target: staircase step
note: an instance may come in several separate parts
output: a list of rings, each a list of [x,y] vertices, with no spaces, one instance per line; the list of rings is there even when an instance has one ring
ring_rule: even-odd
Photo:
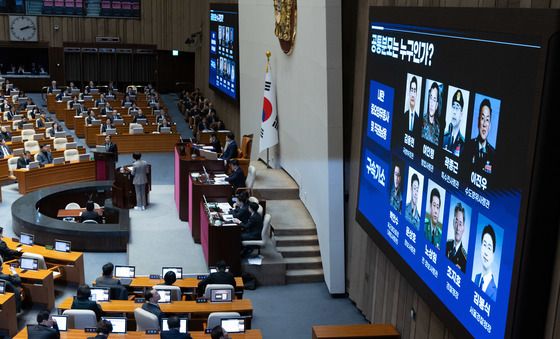
[[[274,226],[274,233],[276,237],[281,236],[295,236],[302,235],[300,236],[309,235],[314,235],[318,234],[316,228],[282,228],[281,226],[275,225]]]
[[[257,188],[253,187],[253,194],[260,199],[265,200],[295,200],[299,199],[299,188]]]
[[[284,258],[297,257],[311,257],[320,256],[320,251],[319,246],[290,246],[286,247],[276,247],[277,251],[281,253]]]
[[[298,257],[284,258],[284,262],[286,263],[286,270],[293,270],[316,269],[322,269],[322,264],[321,257]]]
[[[289,246],[295,246],[318,245],[318,240],[317,235],[301,235],[283,236],[279,236],[275,236],[276,242],[276,246],[284,247]]]
[[[320,282],[324,280],[323,271],[322,269],[305,269],[301,270],[286,270],[286,277],[287,283],[299,283],[316,282]]]

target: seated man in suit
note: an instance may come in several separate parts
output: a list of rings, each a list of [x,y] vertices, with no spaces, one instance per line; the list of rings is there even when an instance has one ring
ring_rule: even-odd
[[[95,107],[100,107],[98,106],[103,105],[107,104],[107,100],[105,99],[105,95],[102,93],[99,98],[95,102]]]
[[[5,126],[2,126],[0,129],[0,139],[8,141],[11,141],[12,137],[11,133],[9,132]]]
[[[113,286],[120,285],[120,280],[118,279],[113,278],[113,273],[114,265],[110,262],[102,266],[102,276],[96,278],[95,283],[96,286],[105,287],[109,287]]]
[[[249,210],[251,214],[247,222],[243,224],[240,219],[235,218],[233,219],[234,223],[239,224],[242,228],[241,239],[242,241],[249,240],[260,240],[263,226],[263,221],[262,217],[258,212],[259,204],[252,202],[248,202]]]
[[[118,149],[116,144],[112,142],[111,135],[107,135],[105,138],[105,148],[106,152],[108,152],[113,153],[115,158],[115,162],[118,162]]]
[[[94,337],[88,337],[88,339],[106,339],[112,331],[113,329],[111,322],[107,320],[100,320],[97,324],[97,330],[96,328],[97,335]]]
[[[7,157],[13,153],[11,149],[7,144],[6,146],[6,141],[5,139],[1,139],[0,144],[0,158],[4,158]]]
[[[206,279],[200,281],[198,284],[197,292],[199,296],[203,296],[205,292],[207,285],[212,284],[227,284],[232,285],[235,289],[236,285],[234,276],[230,273],[226,271],[227,266],[224,260],[220,260],[216,265],[218,271],[210,274]]]
[[[169,330],[167,331],[162,331],[160,334],[160,338],[163,339],[192,339],[192,337],[187,333],[180,333],[180,322],[179,318],[175,315],[169,317],[167,322]]]
[[[41,151],[39,152],[37,156],[37,160],[41,166],[43,166],[47,164],[52,164],[53,160],[52,154],[50,150],[50,144],[43,144],[41,147]]]
[[[91,108],[88,112],[88,116],[85,120],[85,124],[87,125],[91,125],[94,120],[96,120],[96,116],[94,111]]]
[[[22,282],[20,277],[17,273],[14,268],[10,267],[11,272],[12,274],[3,273],[0,270],[0,280],[4,280],[6,283],[6,291],[14,293],[15,300],[16,306],[16,312],[21,312],[21,304]],[[0,266],[3,261],[2,256],[0,256]]]
[[[27,168],[27,166],[31,161],[31,154],[29,151],[25,151],[23,155],[22,156],[18,158],[17,165],[17,169],[23,168]]]
[[[29,123],[29,121],[27,117],[28,116],[24,116],[17,124],[17,128],[18,130],[22,130],[23,129],[23,125]]]
[[[138,119],[146,119],[147,121],[147,117],[146,117],[141,109],[139,109],[137,113],[137,115],[135,115],[132,122],[135,123],[137,123]]]
[[[236,159],[232,159],[229,161],[231,168],[231,173],[225,180],[231,184],[236,189],[240,187],[244,187],[245,185],[245,179],[246,179],[242,169],[239,167],[239,163]]]
[[[15,106],[11,106],[9,110],[6,114],[6,119],[10,121],[13,120],[14,116],[17,115],[16,109]]]
[[[132,101],[132,105],[129,107],[128,112],[129,115],[134,115],[138,113],[139,109],[134,101],[133,103]]]
[[[93,220],[99,223],[103,222],[99,214],[95,211],[94,210],[94,205],[93,201],[88,201],[86,204],[86,211],[82,212],[81,216],[80,217],[82,223],[86,220]]]
[[[77,97],[77,96],[74,95],[72,98],[72,100],[69,100],[67,103],[67,108],[69,109],[73,109],[75,104],[79,104]]]
[[[38,325],[28,326],[28,338],[39,339],[60,339],[60,333],[56,322],[50,315],[49,310],[43,310],[38,313],[36,318]]]
[[[237,198],[237,202],[234,204],[234,208],[231,212],[232,216],[238,219],[242,221],[240,222],[246,223],[251,215],[249,211],[248,204],[249,194],[247,191],[243,191],[238,194]]]
[[[91,291],[88,285],[82,285],[78,287],[76,298],[75,297],[71,306],[71,309],[90,310],[95,312],[97,319],[100,319],[102,312],[101,306],[96,302],[89,299],[91,296]]]
[[[106,123],[101,125],[100,130],[100,132],[101,134],[106,133],[107,129],[114,129],[114,127],[110,118],[107,118],[106,121]]]
[[[238,153],[238,147],[235,140],[235,136],[233,132],[229,132],[226,137],[226,143],[224,152],[221,157],[224,160],[228,160],[232,158],[236,158]]]
[[[45,112],[42,112],[40,115],[39,119],[37,119],[36,124],[37,128],[42,128],[46,127],[46,122],[48,122],[52,121],[52,119],[48,117],[47,117]]]
[[[50,138],[54,138],[56,134],[56,132],[64,132],[64,130],[62,126],[57,122],[54,122],[51,129],[49,129],[49,136]]]
[[[2,240],[3,227],[0,227],[0,258],[5,261],[15,259],[20,257],[20,252],[15,250],[10,249],[7,245],[5,241]]]
[[[110,103],[108,101],[103,109],[101,109],[101,115],[104,115],[111,119],[112,122],[114,118],[114,113],[115,113]]]
[[[162,319],[167,316],[162,312],[158,303],[159,299],[160,301],[160,296],[156,289],[150,289],[145,292],[144,297],[146,302],[142,305],[142,309],[147,311],[157,316],[158,317],[158,321],[161,325]]]
[[[162,121],[158,123],[157,127],[157,131],[160,132],[162,127],[171,127],[171,125],[167,120],[165,117],[161,120]]]
[[[222,150],[220,142],[215,133],[213,133],[210,138],[210,142],[213,148],[213,151],[219,154],[220,152],[221,154]]]
[[[53,93],[53,90],[58,89],[57,84],[58,83],[54,80],[53,80],[50,87],[48,87],[48,93]]]

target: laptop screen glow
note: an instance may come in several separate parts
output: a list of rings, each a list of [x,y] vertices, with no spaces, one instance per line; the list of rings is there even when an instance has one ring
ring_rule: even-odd
[[[107,288],[91,288],[91,299],[92,301],[101,302],[105,302],[109,301],[109,289]]]
[[[120,278],[134,278],[135,276],[135,267],[133,266],[115,266],[115,277]]]
[[[67,331],[67,316],[61,315],[52,315],[52,319],[55,320],[60,331]]]
[[[177,279],[182,279],[182,267],[163,267],[162,270],[162,279],[168,271],[171,271],[175,272],[176,278]]]
[[[55,240],[55,245],[54,247],[56,251],[65,252],[70,252],[71,247],[71,243],[67,241]]]
[[[22,269],[31,270],[38,270],[38,259],[28,258],[21,258],[20,264],[20,268]]]
[[[245,319],[243,318],[228,318],[226,319],[221,319],[221,326],[226,332],[231,333],[241,333],[245,332]]]
[[[126,333],[126,318],[122,317],[104,317],[101,319],[111,322],[113,329],[112,328],[112,333],[118,333],[122,334]]]
[[[180,321],[180,325],[179,332],[182,333],[187,333],[187,319],[185,318],[180,318],[179,321]],[[167,331],[169,330],[168,323],[168,318],[163,318],[162,321],[162,331]]]
[[[158,293],[160,297],[160,301],[159,299],[158,303],[170,303],[171,301],[171,291],[169,290],[157,290]]]
[[[215,289],[211,291],[211,302],[231,302],[232,300],[231,290],[227,289]]]
[[[22,244],[29,245],[33,245],[34,241],[34,236],[30,234],[25,233],[21,233],[20,236],[20,241]]]

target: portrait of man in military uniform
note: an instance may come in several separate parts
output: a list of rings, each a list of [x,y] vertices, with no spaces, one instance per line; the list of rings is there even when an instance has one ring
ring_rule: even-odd
[[[402,183],[403,167],[400,162],[394,162],[393,171],[393,179],[391,182],[390,200],[390,204],[396,211],[400,213],[402,209]]]
[[[449,228],[452,233],[452,237],[447,239],[446,246],[446,256],[452,263],[464,273],[466,272],[467,258],[467,253],[466,249],[469,244],[463,244],[463,237],[466,229],[468,233],[467,212],[471,211],[468,206],[466,210],[462,203],[458,201],[454,204],[452,218],[449,224]],[[466,239],[468,242],[468,235]]]
[[[474,119],[476,118],[477,123],[473,123],[473,131],[472,135],[476,135],[476,137],[468,141],[465,145],[465,158],[472,167],[473,172],[491,174],[494,168],[495,147],[494,147],[497,135],[493,128],[497,127],[500,102],[499,100],[493,99],[476,94],[475,101],[477,105]]]
[[[448,98],[448,105],[446,117],[446,124],[447,128],[444,134],[442,148],[447,151],[458,157],[459,157],[463,148],[465,141],[464,135],[466,128],[467,115],[463,112],[467,110],[468,104],[468,98],[469,92],[464,90],[453,88],[455,87],[449,86],[449,93],[454,95],[450,98]]]
[[[409,169],[409,185],[407,191],[407,202],[405,210],[405,219],[409,222],[414,226],[416,230],[419,230],[420,222],[420,214],[419,210],[422,203],[422,198],[423,176],[411,167]]]
[[[424,222],[424,235],[427,241],[439,250],[442,237],[442,229],[443,213],[439,213],[443,210],[443,206],[445,202],[445,190],[430,180],[429,181],[427,192],[429,192],[429,200],[427,200],[426,211]]]

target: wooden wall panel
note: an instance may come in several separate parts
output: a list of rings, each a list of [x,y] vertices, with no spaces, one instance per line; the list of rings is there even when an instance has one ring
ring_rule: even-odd
[[[344,82],[344,87],[351,86],[353,90],[353,104],[344,111],[345,120],[351,120],[352,130],[344,135],[344,143],[352,144],[347,176],[349,198],[346,213],[346,243],[347,291],[350,297],[368,320],[375,323],[390,323],[395,325],[403,338],[440,338],[451,339],[455,336],[436,315],[418,294],[415,289],[397,269],[355,221],[355,209],[357,205],[357,197],[361,133],[351,133],[361,130],[364,94],[363,86],[365,80],[369,6],[478,7],[505,7],[560,8],[560,0],[358,0],[351,3],[355,8],[347,4],[343,7],[343,22],[355,25],[348,29],[355,29],[356,43],[356,50],[343,50],[345,60],[353,58],[354,63],[354,76],[353,83]],[[555,277],[552,284],[551,299],[548,312],[546,338],[560,338],[560,246],[556,256]],[[414,320],[411,316],[411,308],[417,313]]]

